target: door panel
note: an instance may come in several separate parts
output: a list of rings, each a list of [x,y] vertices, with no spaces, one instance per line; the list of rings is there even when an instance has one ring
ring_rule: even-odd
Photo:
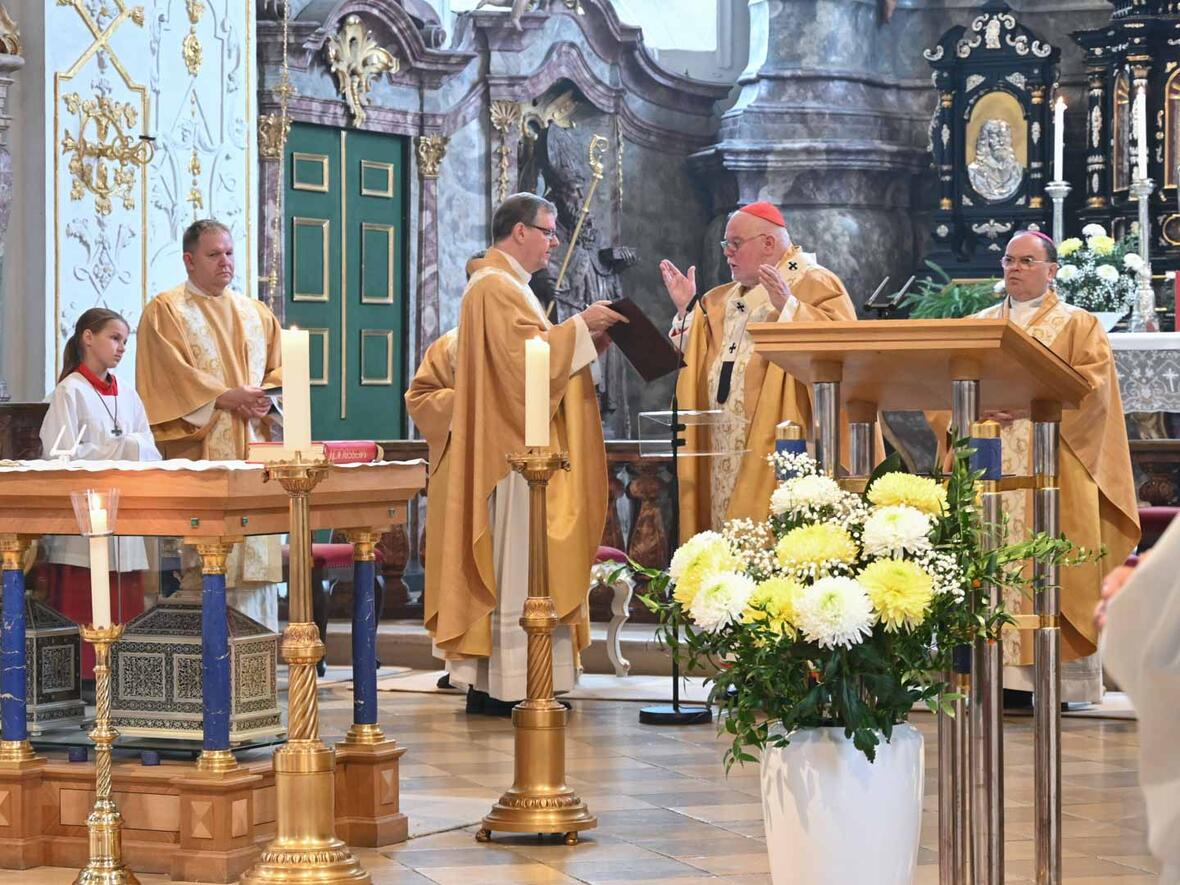
[[[285,297],[287,322],[310,331],[313,433],[317,439],[393,439],[403,435],[405,292],[405,140],[399,137],[295,123],[287,143],[285,229],[288,260]]]

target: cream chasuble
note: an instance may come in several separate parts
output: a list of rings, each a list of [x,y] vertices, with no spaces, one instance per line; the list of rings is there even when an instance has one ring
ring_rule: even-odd
[[[1100,643],[1106,667],[1132,700],[1138,721],[1139,751],[1139,781],[1145,798],[1148,826],[1148,844],[1152,854],[1165,865],[1159,881],[1165,885],[1180,885],[1180,757],[1175,740],[1180,730],[1180,616],[1180,597],[1175,580],[1180,571],[1180,521],[1175,519],[1153,548],[1150,557],[1140,563],[1126,585],[1108,605],[1106,627]]]
[[[1097,702],[1102,696],[1101,661],[1094,653],[1097,636],[1092,621],[1103,576],[1124,561],[1139,539],[1138,515],[1121,399],[1110,344],[1097,319],[1085,310],[1066,304],[1051,291],[1037,300],[1009,306],[1007,301],[976,315],[982,318],[1009,318],[1081,373],[1094,388],[1076,411],[1064,411],[1061,426],[1060,466],[1061,532],[1075,544],[1093,551],[1105,545],[1108,552],[1104,559],[1061,570],[1062,646],[1062,700],[1068,702]],[[1032,669],[1033,645],[1030,634],[1010,628],[1003,633],[1005,688],[1030,691],[1035,687]],[[1031,420],[1019,419],[1001,430],[1004,474],[1032,474]],[[1033,509],[1030,491],[1004,493],[1004,506],[1011,539],[1026,537],[1033,529]],[[1021,591],[1008,591],[1005,601],[1010,611],[1032,614],[1033,600]]]
[[[530,275],[509,255],[492,248],[485,258],[474,262],[461,307],[450,434],[438,464],[432,468],[428,514],[425,617],[437,654],[445,658],[453,680],[512,702],[526,694],[527,638],[519,623],[528,583],[528,520],[527,483],[507,465],[506,455],[523,449],[524,401],[524,341],[541,336],[550,343],[551,445],[569,452],[572,470],[555,474],[548,487],[549,585],[562,626],[554,634],[554,690],[570,690],[574,682],[574,651],[589,643],[587,602],[590,568],[600,540],[606,512],[606,459],[596,395],[588,366],[597,355],[588,331],[580,316],[551,326],[527,284]]]
[[[840,279],[793,245],[776,266],[794,295],[779,316],[761,284],[748,289],[735,282],[706,291],[685,326],[684,363],[677,385],[678,406],[684,410],[721,410],[739,418],[722,438],[711,439],[708,428],[690,427],[685,431],[688,450],[734,452],[721,456],[680,458],[678,462],[680,485],[680,541],[706,529],[719,529],[726,520],[739,518],[766,519],[775,476],[765,457],[773,450],[775,427],[780,421],[793,420],[808,431],[811,423],[810,397],[806,386],[753,352],[753,340],[745,329],[750,323],[784,321],[814,322],[856,320],[855,309]],[[722,401],[717,397],[726,360],[734,361],[727,394]],[[878,460],[884,456],[878,432]]]
[[[49,399],[49,405],[40,430],[43,457],[48,459],[55,444],[70,445],[66,440],[79,442],[72,459],[92,461],[113,460],[156,461],[160,459],[143,406],[130,381],[119,385],[117,396],[104,396],[82,375],[73,373],[58,383]],[[108,539],[111,569],[125,573],[146,570],[148,566],[143,538],[130,536]],[[48,562],[89,568],[89,543],[84,537],[46,536],[43,540]],[[121,432],[118,436],[113,433],[116,415]],[[84,427],[84,432],[78,441],[79,431]]]
[[[270,418],[247,420],[230,411],[213,408],[214,400],[227,390],[241,386],[281,385],[281,329],[272,312],[261,302],[226,289],[221,296],[209,296],[189,282],[157,295],[145,308],[137,332],[137,384],[158,445],[165,457],[198,460],[240,460],[246,458],[248,442],[270,440]],[[278,629],[277,590],[267,587],[282,580],[280,543],[278,536],[254,536],[233,547],[227,562],[226,578],[228,603],[273,630]],[[185,546],[185,573],[181,587],[196,590],[201,579],[194,554]]]

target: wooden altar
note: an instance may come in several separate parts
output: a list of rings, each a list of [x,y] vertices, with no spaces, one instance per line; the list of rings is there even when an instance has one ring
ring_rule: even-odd
[[[118,534],[180,536],[200,551],[209,573],[209,550],[224,550],[242,536],[284,533],[290,526],[288,493],[259,464],[174,462],[116,464],[24,462],[0,463],[0,549],[4,550],[5,593],[23,579],[16,554],[39,534],[77,534],[70,491],[119,488]],[[239,765],[230,753],[227,717],[208,700],[223,688],[209,682],[217,667],[205,671],[205,749],[197,765],[176,763],[150,767],[124,763],[114,766],[113,784],[124,818],[123,855],[136,872],[165,873],[176,879],[222,882],[236,881],[275,832],[278,810],[270,761]],[[0,867],[22,869],[40,865],[83,867],[88,857],[86,818],[93,797],[94,763],[69,763],[55,755],[35,756],[27,742],[22,655],[19,668],[5,660],[2,708],[4,731],[0,747]],[[367,659],[354,676],[354,727],[336,749],[336,829],[342,840],[354,845],[381,845],[405,839],[408,823],[399,808],[398,764],[404,749],[385,737],[376,723],[375,664]],[[333,467],[309,495],[310,527],[346,530],[354,540],[358,571],[372,585],[372,540],[392,525],[405,524],[408,502],[425,486],[424,462],[379,463]],[[225,642],[224,603],[218,617],[205,605],[205,649]],[[23,631],[23,619],[4,619],[5,632]],[[4,635],[4,648],[23,646],[23,637]]]

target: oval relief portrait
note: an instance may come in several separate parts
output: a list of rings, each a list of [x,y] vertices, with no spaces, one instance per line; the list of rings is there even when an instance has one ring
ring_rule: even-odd
[[[965,150],[969,181],[977,194],[987,202],[1002,202],[1010,199],[1018,193],[1023,182],[1027,164],[1027,128],[1021,106],[1015,97],[1002,90],[995,90],[980,98],[974,105],[967,125]]]

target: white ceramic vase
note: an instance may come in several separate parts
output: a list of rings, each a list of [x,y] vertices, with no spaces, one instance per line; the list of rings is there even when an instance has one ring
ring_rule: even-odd
[[[915,728],[905,724],[895,727],[890,742],[881,741],[873,764],[845,736],[842,728],[816,728],[793,733],[788,746],[763,751],[761,777],[765,830],[773,885],[910,885],[915,873],[919,843],[924,776],[923,735]]]

